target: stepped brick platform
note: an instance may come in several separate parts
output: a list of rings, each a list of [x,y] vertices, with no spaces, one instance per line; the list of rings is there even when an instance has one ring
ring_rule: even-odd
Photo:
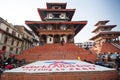
[[[101,50],[101,52],[109,52],[107,51],[112,52],[114,53],[115,52],[120,52],[120,49],[112,45],[112,43],[109,43],[107,42],[103,44]],[[118,44],[119,44],[119,43],[118,42]]]
[[[96,60],[97,56],[97,54],[93,53],[92,54],[90,50],[86,50],[82,48],[77,47],[79,46],[74,46],[76,45],[72,43],[70,44],[63,44],[65,45],[57,44],[46,44],[42,46],[36,46],[30,49],[25,51],[20,55],[16,55],[16,58],[19,59],[25,59],[27,63],[28,62],[32,62],[40,60],[62,60],[60,59],[67,60],[71,60],[78,59],[78,57],[82,60],[94,61],[93,62]]]
[[[115,44],[115,43],[109,42],[105,42],[105,44],[104,42],[102,46],[95,47],[97,46],[92,47],[91,50],[92,51],[99,53],[104,53],[105,52],[106,53],[111,52],[112,53],[119,52],[120,54],[120,49],[117,47],[111,44]],[[120,45],[120,43],[116,43],[116,44]]]
[[[74,45],[76,44],[70,43],[72,44],[67,44],[63,45],[59,44],[46,44],[42,46],[36,46],[28,50],[24,51],[21,55],[17,55],[16,58],[19,59],[26,59],[27,62],[32,62],[37,61],[34,63],[32,63],[19,68],[4,72],[2,76],[2,79],[5,80],[41,80],[61,80],[61,79],[64,80],[118,80],[118,74],[116,70],[114,69],[107,68],[92,64],[80,61],[80,60],[77,60],[79,56],[81,60],[82,60],[95,61],[97,58],[97,54],[89,50],[86,50],[77,46]],[[51,69],[49,67],[51,66],[47,66],[43,64],[46,63],[51,63],[51,61],[55,62]],[[80,65],[75,65],[75,64],[79,64]],[[43,62],[45,63],[40,63]],[[70,65],[67,64],[69,63]],[[40,65],[42,64],[43,66]]]
[[[37,61],[33,63],[27,65],[14,69],[6,71],[5,71],[1,77],[2,77],[2,80],[118,80],[118,72],[117,74],[116,70],[100,66],[92,64],[77,60],[46,60],[44,61]]]

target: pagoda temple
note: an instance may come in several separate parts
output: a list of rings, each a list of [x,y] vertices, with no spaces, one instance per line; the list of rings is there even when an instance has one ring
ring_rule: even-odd
[[[71,59],[88,60],[94,62],[96,60],[97,56],[96,54],[92,54],[91,55],[92,51],[84,49],[79,47],[74,44],[74,38],[77,34],[87,23],[87,21],[72,21],[72,18],[75,12],[75,9],[66,9],[66,3],[46,3],[47,7],[46,9],[40,8],[37,9],[39,14],[42,21],[25,21],[26,25],[28,25],[39,38],[40,42],[39,41],[39,46],[36,46],[30,49],[25,51],[20,55],[17,56],[17,58],[21,59],[26,59],[27,62],[31,62],[41,60],[54,60],[67,59]],[[49,57],[46,57],[47,56]]]
[[[98,21],[95,25],[97,28],[91,32],[95,33],[95,37],[94,35],[90,40],[93,40],[95,43],[96,48],[97,52],[114,52],[112,53],[116,52],[120,52],[120,43],[118,42],[120,42],[119,38],[120,34],[120,31],[113,31],[111,30],[117,26],[118,25],[108,25],[106,24],[110,21],[108,20],[104,20],[102,21]]]
[[[42,42],[48,44],[61,43],[59,42],[64,41],[66,43],[74,43],[74,37],[87,23],[87,21],[71,21],[75,11],[75,9],[66,9],[66,3],[46,3],[47,7],[47,9],[44,9],[38,8],[38,12],[42,21],[25,21],[26,25],[28,25],[36,34],[37,35],[39,36],[40,42]]]

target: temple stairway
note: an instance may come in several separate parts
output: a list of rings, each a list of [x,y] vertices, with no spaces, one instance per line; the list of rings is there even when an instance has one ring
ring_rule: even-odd
[[[115,44],[113,43],[105,43],[102,45],[101,52],[112,52],[112,53],[116,52],[120,52],[120,49],[112,44]]]
[[[42,46],[36,46],[28,50],[25,50],[22,54],[18,55],[16,55],[16,58],[19,59],[24,59],[28,62],[31,62],[41,60],[75,60],[77,59],[90,61],[94,62],[96,60],[97,56],[97,55],[89,50],[86,50],[82,48],[77,47],[79,46],[74,46],[76,45],[72,43],[70,44],[63,44],[65,45],[57,44],[46,44]]]

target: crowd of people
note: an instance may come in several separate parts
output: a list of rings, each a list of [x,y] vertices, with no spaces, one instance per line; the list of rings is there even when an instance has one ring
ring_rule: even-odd
[[[2,71],[8,70],[19,67],[25,64],[25,60],[23,59],[24,60],[20,60],[16,59],[14,55],[12,54],[11,53],[7,59],[5,56],[2,56],[0,59],[0,75],[4,72]]]
[[[113,68],[114,67],[115,69],[115,66],[118,70],[120,66],[120,53],[118,52],[113,53],[109,52],[107,53],[103,52],[105,53],[100,53],[98,54],[98,58],[96,64],[99,65]]]

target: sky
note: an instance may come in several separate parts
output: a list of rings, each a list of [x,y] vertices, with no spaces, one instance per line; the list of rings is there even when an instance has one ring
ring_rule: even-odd
[[[72,21],[88,21],[87,25],[76,35],[74,39],[75,39],[75,43],[90,41],[88,40],[96,34],[92,33],[91,32],[97,27],[93,26],[99,21],[104,20],[110,20],[109,25],[116,25],[118,26],[114,28],[113,31],[120,31],[120,0],[0,0],[0,17],[1,17],[5,20],[6,20],[14,25],[24,25],[26,27],[28,26],[24,24],[26,20],[38,21],[42,21],[41,20],[37,11],[37,8],[46,8],[46,2],[65,2],[67,3],[67,7],[65,8],[72,9],[76,9],[76,10],[73,17]]]

